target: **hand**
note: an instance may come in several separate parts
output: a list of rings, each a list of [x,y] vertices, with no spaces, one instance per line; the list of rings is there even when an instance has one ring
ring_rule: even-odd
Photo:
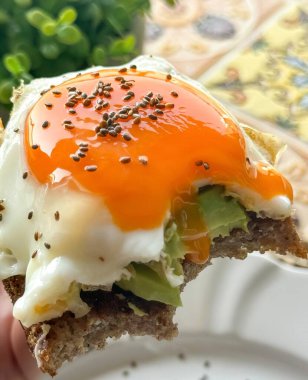
[[[39,378],[39,372],[36,366],[34,358],[31,355],[28,346],[27,347],[25,336],[19,322],[12,317],[12,305],[10,300],[4,289],[1,280],[0,282],[0,380],[35,380]]]

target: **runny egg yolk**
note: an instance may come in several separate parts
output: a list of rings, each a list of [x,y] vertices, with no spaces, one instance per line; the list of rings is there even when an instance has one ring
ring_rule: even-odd
[[[183,194],[192,193],[192,184],[208,178],[213,184],[236,185],[256,191],[266,200],[278,195],[285,195],[292,199],[291,185],[274,169],[262,161],[253,167],[246,157],[244,136],[231,117],[203,92],[176,78],[155,72],[140,72],[135,69],[122,71],[108,69],[93,73],[80,75],[47,91],[34,106],[27,118],[24,143],[29,170],[40,183],[57,185],[62,183],[101,196],[112,216],[115,224],[123,230],[148,229],[159,226],[163,221],[168,210],[178,211],[172,205],[175,199]]]

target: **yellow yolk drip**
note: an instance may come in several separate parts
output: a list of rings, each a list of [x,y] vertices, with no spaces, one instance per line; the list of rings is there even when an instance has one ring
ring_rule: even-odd
[[[235,185],[252,190],[268,200],[277,195],[285,195],[292,200],[292,189],[287,180],[268,164],[259,162],[255,168],[246,160],[245,139],[242,132],[231,118],[205,94],[181,80],[153,72],[103,70],[96,73],[81,75],[51,89],[41,97],[28,115],[24,140],[26,156],[30,171],[40,183],[60,184],[65,183],[100,196],[111,213],[115,224],[123,230],[150,229],[159,226],[163,221],[175,198],[190,190],[193,183],[208,178],[212,184]],[[205,238],[200,245],[209,248],[209,240]],[[207,257],[199,257],[196,261],[204,261]],[[189,226],[193,230],[197,230],[199,226]],[[192,258],[196,256],[192,248]]]

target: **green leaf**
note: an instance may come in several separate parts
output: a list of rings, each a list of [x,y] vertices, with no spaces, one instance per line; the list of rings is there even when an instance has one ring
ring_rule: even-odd
[[[207,226],[210,238],[213,239],[219,236],[228,236],[234,228],[239,228],[247,231],[248,216],[247,216],[243,208],[234,198],[225,196],[225,192],[223,186],[209,186],[202,190],[198,197],[198,200],[200,205],[200,209]]]
[[[75,8],[71,7],[66,7],[61,10],[58,17],[58,23],[60,24],[64,24],[69,25],[74,23],[77,18],[78,14]]]
[[[36,28],[40,30],[41,30],[44,24],[48,22],[53,22],[53,20],[49,14],[43,10],[39,8],[32,8],[32,9],[26,12],[26,18],[29,23]]]
[[[16,53],[15,56],[19,61],[23,67],[25,72],[28,72],[30,70],[31,66],[31,62],[30,58],[27,53],[23,51],[20,51]]]
[[[135,47],[136,41],[134,36],[130,34],[131,35],[129,35],[122,39],[117,39],[113,41],[109,49],[110,54],[112,55],[119,56],[123,54],[127,54],[132,52],[133,51]]]
[[[57,59],[61,52],[61,50],[58,44],[54,41],[49,41],[41,44],[40,49],[41,54],[47,59],[53,60]]]
[[[4,56],[3,61],[5,67],[12,75],[16,77],[22,73],[22,72],[26,71],[25,68],[22,63],[17,57],[17,56],[12,54],[8,54]]]
[[[78,27],[73,25],[60,25],[57,29],[57,35],[58,41],[66,45],[73,45],[79,42],[82,36],[82,35]]]
[[[32,5],[32,0],[14,0],[14,3],[18,6],[22,8],[24,8],[28,7]]]
[[[46,36],[52,36],[56,34],[57,27],[57,23],[54,21],[48,21],[44,23],[43,24],[41,28],[42,33]]]
[[[92,59],[92,64],[97,65],[101,65],[105,64],[106,60],[106,55],[107,55],[106,51],[104,47],[100,45],[95,47],[94,48],[91,55]]]
[[[123,279],[116,284],[124,290],[130,291],[139,297],[149,301],[158,301],[167,304],[175,306],[181,306],[180,291],[179,287],[172,287],[167,279],[163,278],[154,270],[145,264],[134,263],[129,266],[129,270],[132,272],[132,277],[128,280]]]
[[[14,85],[14,82],[11,80],[3,80],[0,84],[0,102],[5,104],[9,104],[10,102],[10,98],[12,94],[12,90]]]

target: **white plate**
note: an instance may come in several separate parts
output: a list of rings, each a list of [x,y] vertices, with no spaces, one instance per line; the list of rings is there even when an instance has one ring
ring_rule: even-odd
[[[251,379],[266,380],[307,380],[308,368],[308,363],[285,352],[251,342],[244,341],[232,336],[211,336],[204,334],[185,334],[171,342],[157,342],[148,338],[115,343],[102,353],[94,353],[76,363],[75,367],[74,378],[92,380],[116,380],[127,378],[131,380],[156,380],[160,379],[177,380],[245,380]],[[62,372],[61,380],[72,380],[72,371],[68,368]]]
[[[284,264],[278,266],[274,261],[253,255],[243,262],[235,260],[216,260],[215,264],[202,272],[198,279],[187,286],[183,298],[184,307],[179,310],[176,317],[181,333],[180,337],[171,342],[158,342],[149,338],[132,339],[125,338],[118,342],[112,343],[102,352],[95,352],[80,358],[62,369],[55,380],[118,380],[127,378],[131,380],[249,380],[308,380],[308,270],[292,268]],[[131,367],[131,361],[137,361],[137,367]],[[184,359],[179,359],[179,354],[184,354]],[[204,365],[207,361],[211,364],[208,368]]]

